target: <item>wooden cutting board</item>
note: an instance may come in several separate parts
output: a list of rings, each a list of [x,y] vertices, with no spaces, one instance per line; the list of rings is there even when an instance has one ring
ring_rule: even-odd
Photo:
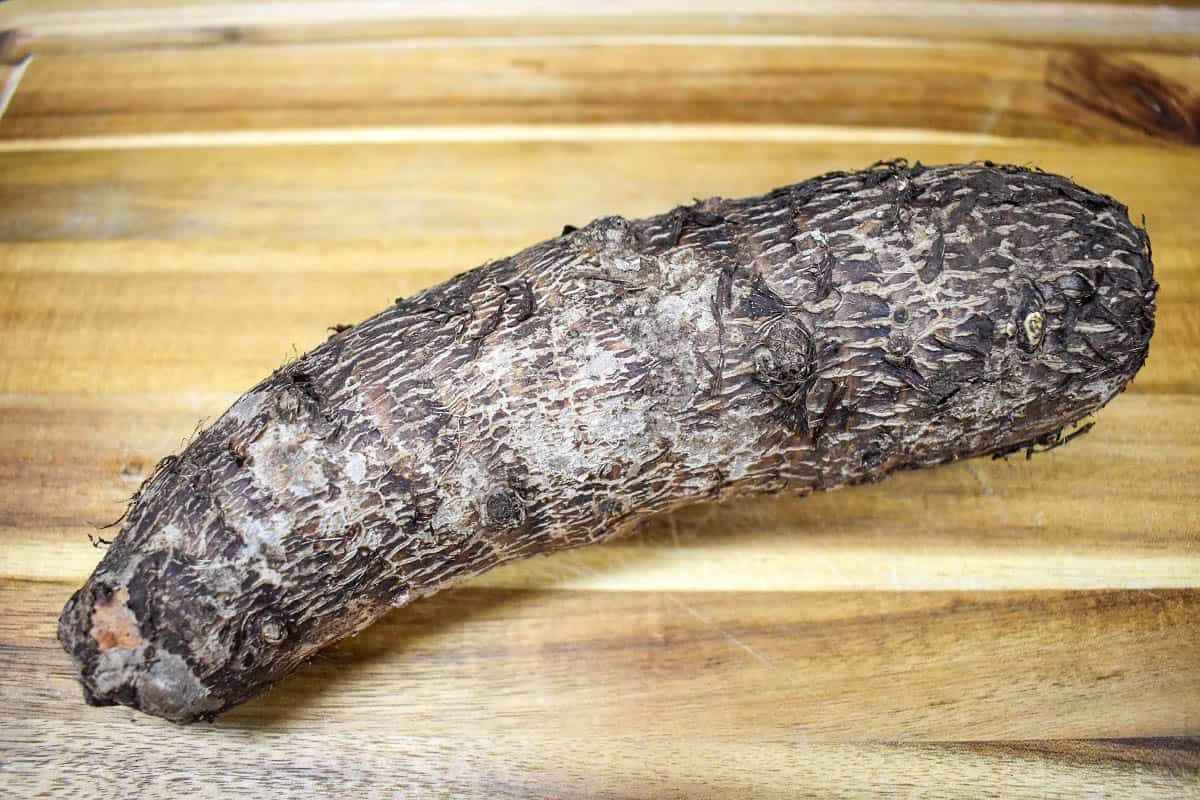
[[[0,124],[0,609],[0,795],[32,796],[671,797],[1200,797],[1200,18],[1194,4],[867,2],[813,3],[651,0],[537,6],[438,2],[243,4],[216,1],[55,0],[0,5],[0,75],[10,101]],[[816,497],[703,506],[661,519],[624,541],[508,567],[396,613],[215,724],[180,727],[121,708],[87,708],[54,637],[57,612],[103,554],[89,544],[156,464],[273,367],[405,294],[604,214],[644,215],[711,194],[737,196],[895,156],[932,163],[978,159],[1035,164],[1117,197],[1147,219],[1162,289],[1150,361],[1129,390],[1099,414],[1092,434],[1033,460],[971,461]]]

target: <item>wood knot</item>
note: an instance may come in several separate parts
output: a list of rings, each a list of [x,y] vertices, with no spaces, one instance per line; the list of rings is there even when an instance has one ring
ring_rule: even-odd
[[[1108,59],[1093,51],[1081,51],[1052,57],[1047,64],[1046,81],[1048,87],[1080,106],[1122,124],[1167,140],[1194,145],[1200,144],[1200,97],[1183,85],[1167,79],[1145,66],[1129,61],[1119,61]]]

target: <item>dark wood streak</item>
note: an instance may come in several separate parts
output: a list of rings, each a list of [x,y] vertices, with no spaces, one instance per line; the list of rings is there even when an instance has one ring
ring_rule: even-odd
[[[1045,80],[1050,89],[1078,106],[1167,141],[1191,145],[1200,145],[1200,97],[1185,86],[1157,73],[1146,66],[1129,61],[1116,61],[1090,49],[1054,56],[1048,61]]]

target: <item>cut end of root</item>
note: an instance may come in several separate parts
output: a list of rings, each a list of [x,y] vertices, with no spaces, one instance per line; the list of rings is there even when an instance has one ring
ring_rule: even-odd
[[[59,639],[74,662],[88,703],[95,706],[124,705],[176,722],[184,723],[210,717],[223,704],[197,676],[185,658],[162,647],[139,623],[135,603],[130,607],[131,594],[129,586],[121,585],[114,589],[102,583],[99,588],[90,583],[68,602],[59,623]]]
[[[140,634],[137,619],[127,605],[129,594],[127,587],[122,587],[117,590],[105,601],[96,603],[91,618],[92,623],[89,634],[102,652],[118,647],[135,648],[143,645],[144,641]]]

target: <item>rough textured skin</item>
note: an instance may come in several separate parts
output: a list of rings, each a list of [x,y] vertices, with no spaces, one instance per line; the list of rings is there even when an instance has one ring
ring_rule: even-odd
[[[642,221],[610,216],[430,288],[333,337],[253,388],[179,455],[163,461],[132,503],[115,542],[86,585],[66,604],[58,631],[92,703],[121,703],[177,721],[210,718],[285,676],[321,648],[361,629],[388,611],[504,562],[609,539],[655,513],[698,501],[783,492],[799,493],[880,479],[893,471],[1059,444],[1064,428],[1092,413],[1125,387],[1147,357],[1156,289],[1147,238],[1118,203],[1051,174],[988,164],[925,167],[898,161],[854,173],[834,173],[750,199],[711,199]]]

